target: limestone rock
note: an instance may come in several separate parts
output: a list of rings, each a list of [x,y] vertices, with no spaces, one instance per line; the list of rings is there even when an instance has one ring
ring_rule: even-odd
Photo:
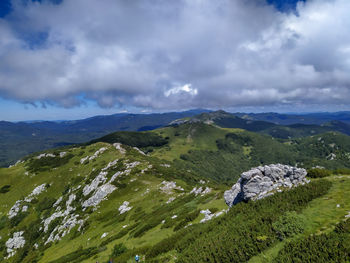
[[[305,169],[279,164],[270,164],[272,165],[260,166],[242,173],[236,184],[234,184],[230,190],[224,192],[225,203],[230,206],[234,205],[241,201],[254,200],[258,200],[273,194],[281,191],[281,188],[290,188],[310,182],[305,177],[307,173]]]
[[[16,252],[17,249],[22,248],[25,244],[25,240],[23,236],[24,231],[19,231],[21,232],[15,232],[13,235],[13,237],[8,239],[5,245],[6,245],[8,256],[8,258],[14,256]]]
[[[98,187],[98,188],[95,192],[93,196],[92,196],[81,205],[86,208],[87,207],[94,206],[96,207],[100,202],[106,198],[106,196],[113,192],[113,191],[117,189],[115,186],[108,183]]]
[[[176,185],[176,182],[170,181],[164,181],[161,183],[161,187],[159,188],[163,193],[168,194],[173,194],[173,191],[171,191],[175,189],[178,190],[183,191],[185,190],[181,187]]]
[[[121,143],[114,143],[113,145],[123,156],[126,152],[126,151],[121,145]]]
[[[118,210],[119,210],[120,214],[122,214],[132,209],[132,207],[129,207],[129,203],[128,201],[124,201],[122,205],[120,206]]]

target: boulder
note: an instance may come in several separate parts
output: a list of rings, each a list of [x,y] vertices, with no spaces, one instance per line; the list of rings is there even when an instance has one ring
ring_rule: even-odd
[[[224,196],[226,204],[231,207],[241,201],[258,200],[271,195],[286,188],[290,188],[310,182],[305,177],[307,173],[305,169],[279,164],[270,164],[272,165],[260,166],[242,173],[236,184],[234,184],[230,190],[224,192]]]

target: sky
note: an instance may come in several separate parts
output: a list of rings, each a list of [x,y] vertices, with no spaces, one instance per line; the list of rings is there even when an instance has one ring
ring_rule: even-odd
[[[123,112],[154,112],[177,111],[199,108],[252,112],[307,112],[349,110],[350,90],[350,0],[309,0],[305,1],[287,0],[178,0],[174,1],[152,0],[129,1],[125,0],[0,0],[0,120],[79,119],[95,115]]]

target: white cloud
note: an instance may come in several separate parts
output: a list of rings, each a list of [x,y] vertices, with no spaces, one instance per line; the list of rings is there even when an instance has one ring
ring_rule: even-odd
[[[167,97],[181,93],[186,93],[190,95],[194,96],[198,94],[198,90],[194,88],[193,89],[191,84],[186,84],[182,86],[176,86],[164,92],[165,97]]]
[[[150,0],[146,1],[92,0],[66,0],[57,6],[45,0],[41,3],[29,1],[25,6],[20,1],[14,0],[16,4],[13,13],[0,20],[0,96],[24,102],[33,102],[37,101],[53,103],[68,107],[84,103],[84,97],[95,101],[102,107],[118,106],[163,109],[175,109],[197,107],[211,107],[305,105],[314,104],[331,105],[346,104],[350,98],[350,19],[348,15],[350,0],[309,0],[298,5],[297,13],[281,13],[260,0],[242,1],[221,0],[217,1],[202,0],[198,1],[187,0],[173,1]]]

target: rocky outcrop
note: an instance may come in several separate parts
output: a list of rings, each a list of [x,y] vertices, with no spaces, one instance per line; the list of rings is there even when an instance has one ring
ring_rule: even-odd
[[[82,164],[84,164],[87,160],[91,161],[95,159],[100,155],[102,154],[107,150],[109,149],[107,147],[103,147],[101,148],[95,152],[92,156],[87,156],[81,159],[80,162]]]
[[[202,187],[194,187],[190,193],[191,195],[192,193],[196,196],[200,194],[201,196],[205,196],[203,195],[210,193],[212,189],[208,187],[205,188],[205,189]]]
[[[53,154],[49,153],[45,153],[41,154],[34,158],[38,159],[50,157],[55,158],[53,157],[57,157]]]
[[[35,197],[43,192],[46,188],[46,184],[41,184],[43,185],[38,186],[23,200],[17,200],[13,206],[11,207],[9,213],[8,211],[8,215],[9,219],[10,219],[16,216],[22,209],[22,212],[24,212],[28,210],[28,206],[27,205],[25,209],[23,206],[24,202],[30,203]]]
[[[216,217],[220,216],[225,213],[227,213],[228,209],[227,210],[223,209],[224,210],[214,213],[213,213],[208,209],[204,210],[201,210],[200,213],[204,215],[204,218],[199,222],[202,223],[206,222]]]
[[[268,196],[287,188],[290,188],[310,182],[305,177],[307,173],[305,169],[279,164],[270,164],[272,165],[260,166],[252,169],[246,172],[243,172],[235,185],[229,190],[224,192],[225,203],[230,206],[242,201],[253,200],[257,200]]]
[[[161,187],[159,189],[164,193],[170,195],[168,194],[173,194],[173,190],[175,189],[180,191],[184,191],[185,190],[181,187],[176,185],[176,182],[170,181],[164,181],[161,183]]]
[[[8,239],[5,245],[6,245],[8,256],[8,258],[14,256],[16,252],[17,249],[22,248],[25,244],[25,240],[23,236],[22,236],[24,232],[22,231],[18,232],[13,233],[13,237]]]
[[[122,205],[120,206],[118,210],[119,210],[120,214],[122,214],[132,209],[132,207],[129,207],[129,203],[128,201],[124,201]]]

